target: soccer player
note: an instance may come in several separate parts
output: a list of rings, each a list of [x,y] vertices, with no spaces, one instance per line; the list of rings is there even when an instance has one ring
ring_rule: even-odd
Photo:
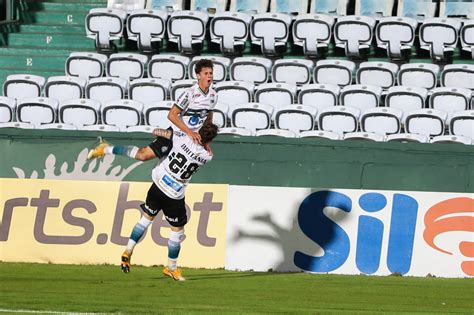
[[[145,203],[141,205],[143,215],[133,229],[126,248],[121,257],[121,270],[125,273],[130,272],[132,252],[134,248],[156,216],[161,210],[171,227],[171,231],[168,243],[168,264],[163,270],[163,274],[179,281],[186,280],[182,275],[181,269],[177,268],[177,260],[181,246],[181,242],[185,239],[184,226],[187,222],[185,203],[185,190],[193,174],[202,166],[208,163],[213,157],[212,153],[205,148],[217,135],[218,127],[210,122],[205,122],[199,130],[200,143],[196,143],[191,137],[181,132],[173,133],[169,130],[161,130],[162,134],[146,149],[153,151],[161,146],[173,144],[167,157],[153,169],[152,174],[153,183],[148,192]],[[164,156],[161,150],[155,154],[160,158]]]

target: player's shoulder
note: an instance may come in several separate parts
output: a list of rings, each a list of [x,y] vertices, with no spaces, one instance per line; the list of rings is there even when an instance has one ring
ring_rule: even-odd
[[[209,91],[208,94],[210,97],[214,97],[217,96],[217,92],[216,91],[213,87],[209,87]]]

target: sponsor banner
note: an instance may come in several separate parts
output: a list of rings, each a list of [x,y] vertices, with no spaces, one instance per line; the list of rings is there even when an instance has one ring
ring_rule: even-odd
[[[150,183],[132,182],[70,181],[26,179],[0,179],[0,261],[88,264],[99,264],[104,263],[117,264],[126,245],[132,229],[142,215],[139,206],[145,199]],[[223,268],[225,259],[227,203],[228,185],[214,185],[194,184],[189,186],[186,195],[186,202],[189,221],[185,228],[186,238],[182,245],[179,261],[180,266],[194,267]],[[132,262],[141,265],[149,265],[167,264],[167,239],[170,229],[168,224],[160,213],[135,249]]]
[[[300,188],[230,186],[229,197],[226,269],[236,270],[275,271],[304,271],[320,273],[389,275],[396,274],[415,276],[467,277],[474,276],[474,194],[391,191],[347,190],[315,190]]]

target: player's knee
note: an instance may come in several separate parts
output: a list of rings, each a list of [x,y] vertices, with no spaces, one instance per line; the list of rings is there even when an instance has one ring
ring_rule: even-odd
[[[151,156],[146,148],[140,148],[137,152],[136,156],[135,154],[135,159],[141,161],[146,161],[154,157],[152,156]]]

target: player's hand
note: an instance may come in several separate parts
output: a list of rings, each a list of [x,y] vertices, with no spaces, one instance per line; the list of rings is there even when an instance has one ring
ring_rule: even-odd
[[[195,132],[191,132],[187,135],[196,143],[201,144],[201,137],[199,133]]]

